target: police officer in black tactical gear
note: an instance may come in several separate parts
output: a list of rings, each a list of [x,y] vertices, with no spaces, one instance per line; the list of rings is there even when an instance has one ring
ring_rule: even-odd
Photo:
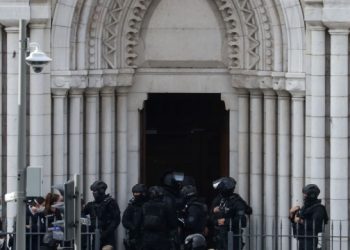
[[[170,236],[170,232],[176,228],[176,218],[171,212],[168,207],[163,200],[164,192],[162,188],[163,187],[155,186],[150,187],[148,192],[149,200],[143,204],[142,209],[142,222],[141,227],[143,228],[142,241],[142,250],[163,250],[171,248]]]
[[[207,246],[205,237],[201,234],[190,234],[192,235],[188,235],[185,240],[185,245],[184,249],[187,250],[204,250],[208,249],[205,247]]]
[[[166,205],[175,218],[179,217],[179,212],[180,214],[183,204],[182,198],[180,192],[181,187],[184,180],[184,173],[172,171],[168,171],[163,175],[162,182],[162,187],[164,191],[164,196],[163,200]],[[170,234],[171,241],[172,245],[172,249],[179,249],[182,243],[177,228],[175,228]],[[180,224],[177,226],[181,226]]]
[[[212,218],[214,221],[216,232],[215,240],[216,242],[216,248],[220,250],[225,250],[229,249],[228,242],[228,234],[232,237],[233,245],[233,249],[243,249],[244,245],[241,234],[242,234],[242,228],[246,227],[247,223],[246,215],[252,214],[252,209],[238,194],[234,193],[236,182],[233,178],[229,177],[224,177],[220,179],[213,182],[213,187],[220,193],[215,199],[213,203],[212,211]]]
[[[323,232],[324,225],[328,223],[328,215],[325,206],[321,204],[321,200],[317,198],[321,191],[316,184],[309,184],[304,187],[302,191],[303,193],[303,206],[300,208],[299,206],[295,206],[290,209],[290,213],[289,217],[292,223],[294,237],[298,239],[298,250],[311,250],[322,249],[318,247],[318,234]]]
[[[142,208],[143,204],[147,201],[147,189],[146,185],[142,184],[137,184],[132,187],[133,198],[129,202],[128,206],[124,212],[122,218],[122,222],[123,226],[127,229],[127,237],[124,241],[124,245],[127,250],[136,250],[141,249],[142,231],[141,233],[142,213]]]
[[[199,233],[202,234],[206,234],[206,228],[208,216],[208,209],[206,204],[198,198],[196,186],[188,185],[182,188],[181,191],[182,197],[183,195],[184,205],[181,215],[182,215],[180,219],[182,220],[183,224],[182,228],[183,236],[186,237],[191,234]]]
[[[89,215],[91,220],[91,230],[99,229],[101,237],[100,240],[100,249],[115,249],[115,237],[114,233],[116,229],[120,223],[120,212],[119,207],[117,203],[110,195],[105,193],[107,186],[105,182],[98,180],[93,183],[90,188],[93,193],[94,201],[88,202],[82,211],[82,215],[85,216]],[[96,226],[96,218],[98,223]]]

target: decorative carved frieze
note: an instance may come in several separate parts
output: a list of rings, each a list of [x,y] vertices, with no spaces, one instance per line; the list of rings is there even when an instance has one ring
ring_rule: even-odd
[[[98,65],[97,64],[97,55],[96,51],[98,50],[99,44],[98,45],[99,35],[98,28],[101,17],[103,13],[103,4],[106,0],[98,0],[95,4],[93,12],[91,16],[90,31],[89,36],[88,53],[87,57],[89,61],[89,68],[92,69],[96,69]]]
[[[256,69],[256,67],[258,63],[260,58],[259,55],[259,51],[258,51],[260,43],[258,39],[258,30],[257,21],[256,21],[254,12],[250,5],[249,0],[237,0],[241,13],[242,18],[243,16],[244,22],[244,26],[247,32],[248,46],[246,49],[247,53],[248,51],[247,66],[246,64],[247,69],[251,70],[252,69]]]
[[[108,9],[107,15],[104,22],[102,34],[102,50],[103,66],[104,68],[113,69],[117,68],[117,59],[118,57],[117,52],[117,47],[118,29],[120,21],[120,17],[123,9],[124,0],[114,0],[111,5]]]
[[[126,65],[133,68],[136,68],[135,61],[137,54],[135,50],[136,47],[138,43],[139,37],[139,31],[140,31],[143,19],[148,8],[152,1],[153,0],[136,0],[133,6],[132,7],[131,14],[126,21],[127,25],[125,35],[126,33],[126,46],[122,49],[126,49],[126,53],[125,60]]]
[[[228,44],[228,50],[229,68],[241,68],[242,66],[241,54],[242,48],[242,39],[243,35],[239,24],[238,15],[232,1],[228,0],[215,0],[215,1],[222,16],[226,29]]]
[[[257,5],[257,11],[259,15],[259,17],[260,25],[259,25],[262,35],[263,51],[262,55],[264,58],[262,68],[264,70],[270,71],[273,70],[273,38],[270,18],[266,9],[265,4],[262,0],[256,0]]]

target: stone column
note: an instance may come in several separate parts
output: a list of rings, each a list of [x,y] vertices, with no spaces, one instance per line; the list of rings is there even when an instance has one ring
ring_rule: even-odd
[[[43,175],[43,195],[50,191],[52,183],[51,176],[52,176],[51,169],[51,106],[50,65],[44,67],[43,71],[39,74],[33,72],[33,70],[30,71],[30,83],[29,87],[30,97],[30,112],[29,127],[30,131],[29,142],[29,164],[35,166],[41,166]],[[31,40],[37,42],[42,50],[49,55],[50,41],[50,31],[45,24],[30,24],[30,32]]]
[[[226,93],[221,93],[221,100],[224,102],[226,111],[229,112],[229,149],[229,176],[233,177],[237,181],[239,181],[239,175],[238,150],[239,136],[238,130],[239,124],[238,119],[239,121],[238,114],[238,101],[237,90],[234,88],[234,92],[230,94]],[[237,193],[239,188],[238,187],[236,191]]]
[[[290,206],[290,97],[288,93],[281,90],[278,94],[278,159],[277,161],[278,177],[278,228],[279,234],[284,236],[289,235],[290,231],[290,223],[288,218]],[[286,237],[281,237],[283,238],[279,238],[278,247],[282,246],[288,248],[290,239]]]
[[[128,146],[127,134],[128,130],[128,118],[127,109],[128,105],[127,90],[123,88],[119,88],[117,91],[117,187],[118,201],[122,211],[126,207],[127,203],[128,195],[127,185],[128,175],[128,164],[127,160]]]
[[[85,151],[84,157],[85,156],[83,180],[84,180],[84,196],[85,200],[93,200],[92,192],[89,192],[91,184],[95,181],[99,179],[99,146],[98,148],[99,140],[98,129],[99,121],[98,117],[99,109],[99,102],[98,89],[92,89],[90,88],[85,91],[85,110],[86,108],[85,117],[85,133],[84,137],[85,139],[84,144],[85,148],[84,153]]]
[[[269,235],[273,235],[275,233],[277,222],[276,217],[277,213],[276,209],[277,205],[276,196],[277,198],[276,182],[277,168],[276,170],[277,160],[277,144],[277,110],[276,93],[271,90],[265,90],[264,93],[264,167],[264,203],[264,229],[265,234]],[[276,241],[275,237],[268,236],[265,240],[264,244],[266,249],[276,249]]]
[[[5,183],[6,185],[6,173],[3,168],[3,163],[4,162],[0,161],[0,183],[1,181],[0,188],[0,194],[4,194],[6,190]],[[0,57],[1,55],[0,62],[0,75],[3,76],[2,68],[3,68],[3,42],[2,30],[3,32],[3,27],[0,23]],[[3,105],[1,101],[0,103],[0,127],[2,127],[3,121],[3,114],[2,109]],[[1,98],[3,96],[3,92],[2,90],[4,86],[3,85],[2,78],[4,77],[0,77],[0,94]],[[0,145],[0,158],[3,159],[4,155],[3,150],[3,146],[1,142]],[[0,133],[0,140],[3,141],[3,131],[1,128]],[[4,209],[3,209],[0,214],[1,218],[3,218],[4,213]]]
[[[306,117],[308,125],[307,127],[306,136],[307,144],[306,157],[307,175],[306,184],[313,183],[318,185],[321,191],[320,198],[325,198],[325,90],[325,28],[320,26],[309,26],[311,43],[310,48],[311,55],[310,56],[310,84],[307,84],[306,95],[307,102]]]
[[[53,169],[53,184],[61,184],[68,180],[68,175],[67,152],[67,118],[66,114],[67,102],[66,98],[68,90],[66,89],[52,89],[53,109],[53,127],[52,131],[53,135],[53,145],[52,143],[53,151],[53,163],[52,161]]]
[[[238,90],[238,123],[239,121],[238,128],[238,139],[239,143],[238,152],[238,189],[237,191],[248,203],[249,199],[249,94],[246,90]]]
[[[124,211],[127,205],[128,198],[130,194],[128,187],[128,138],[127,140],[128,132],[128,97],[127,88],[121,87],[117,89],[117,171],[116,175],[117,181],[117,191],[116,189],[117,196],[117,200],[120,207],[121,211]],[[122,244],[124,235],[124,231],[120,226],[118,232],[118,249],[122,247]]]
[[[19,27],[7,27],[5,29],[7,37],[7,50],[6,54],[7,68],[7,107],[6,125],[7,130],[6,132],[7,136],[6,140],[7,152],[6,166],[7,178],[7,183],[6,192],[8,193],[16,191],[17,187],[17,148],[18,126],[17,120],[18,118],[18,70],[19,40]],[[7,206],[7,231],[11,233],[14,229],[14,218],[16,215],[16,202],[10,202],[6,204]]]
[[[330,118],[331,122],[330,127],[330,218],[334,224],[334,236],[342,235],[348,237],[348,223],[349,217],[348,213],[349,203],[349,193],[348,176],[349,172],[348,153],[348,121],[349,117],[348,106],[348,52],[348,43],[349,29],[331,29],[329,32],[331,36],[331,60],[330,65],[331,69],[330,86]],[[347,249],[347,239],[343,238],[341,243],[343,248]],[[338,249],[340,243],[338,237],[334,243],[336,248],[333,249]],[[342,230],[340,233],[340,222]]]
[[[303,93],[292,93],[292,130],[292,151],[291,159],[292,167],[292,178],[291,183],[292,195],[291,199],[292,203],[292,206],[298,205],[301,206],[303,201],[302,187],[304,186],[304,128],[304,109],[305,97]]]
[[[263,103],[262,94],[260,90],[251,90],[250,93],[250,184],[250,204],[252,207],[254,212],[251,218],[253,219],[251,224],[252,226],[250,232],[256,235],[260,235],[251,240],[251,248],[257,250],[262,249],[262,227],[263,205]]]
[[[114,198],[116,194],[115,185],[115,168],[113,162],[114,157],[113,156],[114,152],[113,147],[115,134],[114,133],[115,119],[113,107],[115,103],[114,97],[115,97],[114,88],[103,88],[100,93],[101,95],[101,130],[100,134],[101,138],[101,179],[107,183],[108,187],[108,191]]]
[[[79,174],[83,177],[82,161],[81,157],[82,149],[82,119],[81,115],[82,111],[82,105],[83,89],[71,89],[69,92],[69,135],[68,141],[69,143],[69,152],[68,167],[69,179],[73,179],[74,174]],[[81,182],[81,189],[83,186],[83,182]]]
[[[128,99],[128,159],[128,194],[130,194],[132,186],[140,181],[140,156],[141,158],[140,149],[140,111],[143,107],[144,102],[147,98],[147,94],[131,94],[130,92]]]

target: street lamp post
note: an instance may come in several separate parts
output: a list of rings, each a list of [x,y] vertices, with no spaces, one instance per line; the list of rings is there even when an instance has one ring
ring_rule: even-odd
[[[26,249],[25,231],[26,225],[26,206],[25,202],[26,196],[26,167],[27,169],[26,160],[26,104],[27,100],[26,96],[27,88],[27,70],[26,61],[33,67],[41,68],[51,60],[43,52],[39,52],[37,46],[35,51],[33,51],[38,53],[34,55],[31,54],[27,59],[26,57],[27,49],[26,20],[19,20],[19,71],[18,94],[18,143],[17,147],[18,151],[17,166],[17,206],[16,229],[16,250],[22,250]]]
[[[25,232],[26,222],[25,224],[26,216],[26,207],[25,203],[26,193],[25,186],[26,188],[26,88],[26,79],[27,73],[25,60],[27,48],[26,21],[24,20],[20,20],[19,25],[19,71],[18,94],[18,146],[17,173],[18,171],[17,180],[17,205],[16,228],[16,250],[26,249],[25,242]]]

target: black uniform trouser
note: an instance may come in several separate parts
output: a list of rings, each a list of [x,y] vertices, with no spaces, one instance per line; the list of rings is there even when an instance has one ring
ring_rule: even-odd
[[[217,235],[216,238],[216,248],[219,250],[228,250],[228,231],[227,231],[223,229],[219,230]],[[233,235],[233,249],[237,250],[242,249],[243,249],[244,245],[242,236],[240,235],[236,232],[234,232]]]
[[[318,240],[319,239],[315,236],[316,237],[311,237],[311,236],[307,238],[300,238],[298,241],[298,250],[317,250]]]
[[[142,241],[142,250],[166,250],[171,249],[171,244],[169,239],[169,235],[163,232],[144,232],[143,238]]]

